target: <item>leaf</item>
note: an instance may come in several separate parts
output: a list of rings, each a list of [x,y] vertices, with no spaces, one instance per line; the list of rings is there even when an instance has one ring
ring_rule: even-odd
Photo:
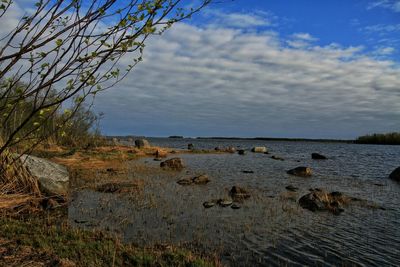
[[[61,39],[57,39],[56,42],[57,47],[59,47],[63,44],[63,40]]]

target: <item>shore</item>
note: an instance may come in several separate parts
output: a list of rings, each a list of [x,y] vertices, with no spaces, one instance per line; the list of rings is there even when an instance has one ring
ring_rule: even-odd
[[[168,244],[164,244],[148,247],[144,247],[122,242],[121,236],[105,231],[80,229],[72,226],[68,218],[68,208],[69,196],[67,202],[61,205],[56,205],[45,210],[29,209],[17,214],[11,213],[4,213],[0,218],[0,260],[4,265],[15,266],[94,266],[221,266],[220,262],[215,255],[205,255],[189,249]],[[50,148],[39,148],[32,154],[67,167],[70,174],[70,185],[73,190],[88,188],[99,190],[98,184],[112,185],[125,184],[129,170],[127,162],[144,158],[151,158],[159,154],[163,156],[170,154],[189,153],[185,151],[180,151],[166,148],[152,147],[139,149],[127,146],[109,146],[96,148],[88,150],[71,149],[54,146]],[[143,179],[134,179],[129,185],[130,190],[123,192],[132,195],[139,195],[144,183]]]

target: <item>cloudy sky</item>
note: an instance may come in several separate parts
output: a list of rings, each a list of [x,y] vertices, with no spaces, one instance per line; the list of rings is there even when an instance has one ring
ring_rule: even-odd
[[[394,0],[261,0],[234,0],[211,5],[190,20],[177,24],[162,36],[152,38],[147,45],[143,62],[121,84],[96,97],[95,110],[106,114],[101,124],[103,133],[111,135],[132,135],[158,136],[181,135],[188,136],[295,137],[318,138],[353,138],[359,135],[376,132],[400,131],[400,0]]]

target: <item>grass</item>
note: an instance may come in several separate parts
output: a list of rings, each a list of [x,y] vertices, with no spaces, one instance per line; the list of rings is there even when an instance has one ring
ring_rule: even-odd
[[[27,264],[33,266],[42,264],[47,265],[59,262],[66,262],[73,263],[77,266],[200,266],[214,266],[221,265],[214,259],[201,257],[187,250],[181,248],[165,247],[140,248],[130,244],[123,244],[118,237],[102,232],[77,229],[70,226],[66,218],[66,210],[51,213],[45,212],[33,216],[14,218],[0,217],[0,261],[4,264],[20,266]]]

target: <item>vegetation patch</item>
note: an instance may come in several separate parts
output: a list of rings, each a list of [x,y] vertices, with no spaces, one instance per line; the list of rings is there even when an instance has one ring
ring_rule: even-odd
[[[149,248],[140,248],[130,244],[123,244],[118,237],[104,232],[75,229],[70,226],[66,218],[66,209],[51,213],[45,212],[34,216],[14,218],[0,217],[0,261],[6,265],[21,266],[41,266],[45,265],[62,266],[219,266],[218,261],[213,257],[203,257],[181,248],[176,248],[169,246],[161,246]]]

